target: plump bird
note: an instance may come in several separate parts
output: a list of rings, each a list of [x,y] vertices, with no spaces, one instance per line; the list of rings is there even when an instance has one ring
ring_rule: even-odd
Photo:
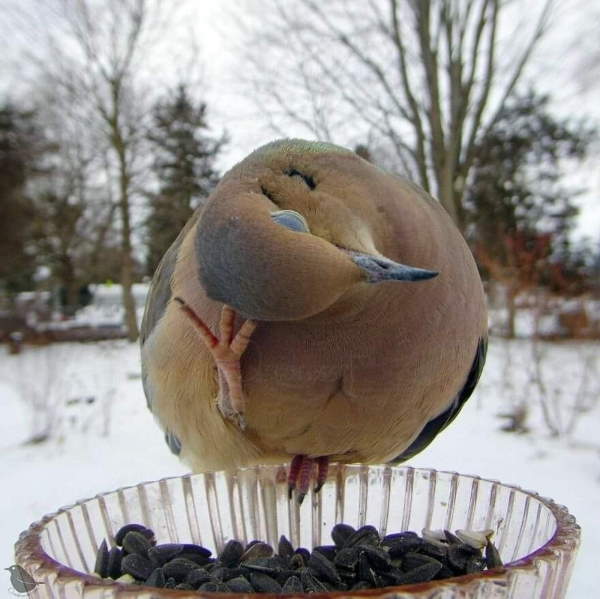
[[[464,240],[440,204],[408,180],[385,172],[346,149],[330,144],[291,139],[275,141],[256,150],[227,173],[205,203],[199,207],[165,255],[154,276],[142,326],[142,365],[144,388],[149,407],[164,430],[168,446],[197,472],[291,461],[289,482],[303,498],[314,475],[319,487],[326,478],[328,461],[375,463],[405,460],[424,448],[454,418],[475,387],[485,360],[487,321],[483,289],[474,260]]]

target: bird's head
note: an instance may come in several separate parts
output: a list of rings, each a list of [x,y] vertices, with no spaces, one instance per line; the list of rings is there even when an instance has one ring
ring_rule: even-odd
[[[436,272],[390,259],[383,252],[386,245],[397,248],[388,238],[394,235],[387,221],[384,206],[396,191],[393,177],[381,171],[352,152],[334,145],[296,140],[282,140],[260,148],[226,174],[207,203],[198,224],[196,246],[201,281],[209,297],[232,306],[247,319],[276,321],[304,319],[323,312],[348,293],[386,281],[414,282],[435,277]]]

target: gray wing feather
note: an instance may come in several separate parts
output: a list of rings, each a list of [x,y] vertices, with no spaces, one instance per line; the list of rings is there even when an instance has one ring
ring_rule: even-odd
[[[172,295],[171,286],[171,281],[175,268],[180,247],[183,240],[189,229],[196,224],[199,216],[198,210],[190,219],[162,258],[153,277],[146,303],[144,315],[141,327],[141,344],[143,345],[164,313]]]
[[[438,416],[427,423],[423,429],[417,437],[404,452],[391,461],[396,463],[408,460],[428,446],[439,433],[443,430],[452,422],[471,395],[475,388],[480,377],[485,361],[487,349],[487,338],[482,338],[479,342],[474,360],[465,384],[448,409]]]
[[[177,260],[180,247],[187,232],[197,223],[200,212],[198,209],[187,223],[161,260],[153,277],[146,302],[145,310],[141,328],[140,342],[142,347],[163,315],[172,296],[171,283]],[[152,411],[152,392],[151,385],[148,379],[145,361],[142,353],[141,369],[142,373],[142,382],[148,408]]]

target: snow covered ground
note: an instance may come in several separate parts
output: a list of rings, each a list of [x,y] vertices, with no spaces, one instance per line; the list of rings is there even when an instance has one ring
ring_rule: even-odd
[[[146,409],[141,386],[137,346],[120,341],[89,344],[67,344],[41,348],[27,348],[20,356],[10,356],[0,347],[0,505],[0,568],[13,564],[13,544],[19,533],[35,520],[61,506],[124,485],[183,473],[187,470],[169,453],[160,433]],[[598,596],[595,576],[600,558],[600,436],[600,354],[598,344],[586,343],[541,344],[535,349],[529,340],[505,341],[492,338],[486,368],[478,390],[452,426],[425,451],[413,460],[412,465],[457,471],[500,480],[534,490],[567,506],[583,528],[583,539],[568,599],[585,599]],[[503,421],[497,417],[523,403],[530,408],[526,434],[500,432]],[[543,415],[539,388],[546,390],[547,421],[563,435],[553,438]],[[25,443],[34,433],[41,437],[49,421],[52,436],[38,444]],[[9,596],[8,572],[0,570],[0,596]],[[43,406],[49,406],[49,420],[43,419]]]

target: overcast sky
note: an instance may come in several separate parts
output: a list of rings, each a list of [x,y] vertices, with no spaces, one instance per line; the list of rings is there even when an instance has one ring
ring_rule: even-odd
[[[209,105],[209,120],[216,131],[227,128],[231,141],[220,159],[220,168],[227,169],[254,148],[273,139],[275,135],[269,130],[263,117],[257,113],[254,105],[241,91],[236,79],[243,57],[239,36],[232,24],[232,14],[242,19],[247,5],[260,5],[262,0],[168,0],[178,3],[182,10],[178,25],[164,34],[182,42],[192,34],[198,46],[206,98]],[[541,47],[529,76],[537,88],[552,93],[555,109],[562,115],[583,115],[600,122],[600,104],[597,100],[600,87],[596,83],[600,77],[598,65],[600,58],[600,10],[594,0],[565,0],[557,4],[553,28]],[[4,10],[0,11],[0,36],[3,41],[3,51],[0,55],[0,93],[13,97],[27,88],[23,80],[28,67],[22,61],[23,51],[37,43],[36,37],[26,33],[24,23],[18,22],[6,7],[12,4],[29,9],[43,10],[44,3],[37,0],[2,0]],[[575,187],[587,187],[589,192],[577,199],[582,209],[575,236],[587,235],[597,240],[600,235],[600,150],[598,146],[582,168],[570,173],[569,182]],[[160,65],[162,79],[177,75],[175,66],[164,63]],[[522,5],[525,9],[533,11],[544,0],[530,0]],[[286,134],[291,137],[299,135],[301,130],[290,127]]]
[[[554,110],[565,116],[586,116],[600,123],[600,103],[598,99],[600,88],[596,83],[600,77],[600,33],[600,6],[593,0],[563,0],[556,7],[552,28],[535,58],[529,78],[538,88],[551,94],[554,100]],[[236,41],[233,29],[227,27],[230,13],[240,6],[260,4],[260,0],[221,0],[221,2],[198,2],[195,8],[198,15],[197,25],[205,58],[207,80],[213,100],[211,110],[217,120],[231,131],[233,142],[224,156],[228,165],[242,158],[253,148],[272,139],[273,133],[269,131],[260,115],[253,113],[253,105],[235,91],[235,74],[239,67],[239,49],[233,47]],[[597,241],[600,236],[600,148],[597,144],[592,154],[583,166],[570,174],[569,183],[575,188],[588,188],[587,192],[577,199],[581,212],[575,233],[576,237],[588,236]],[[542,5],[543,0],[529,0],[523,4],[524,10],[535,14],[535,8]],[[298,133],[290,130],[289,135],[293,136]]]

